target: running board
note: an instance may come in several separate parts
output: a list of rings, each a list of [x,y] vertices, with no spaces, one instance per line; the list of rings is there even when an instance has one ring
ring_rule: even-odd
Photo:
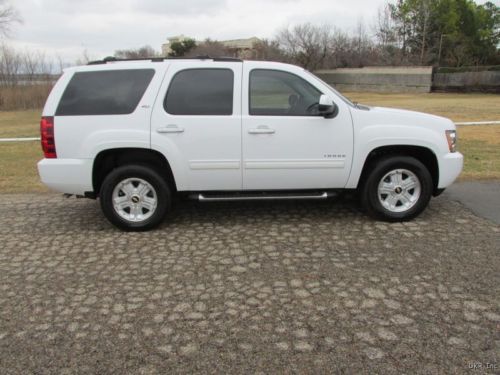
[[[273,200],[322,200],[337,195],[334,193],[323,192],[314,194],[310,193],[299,194],[295,193],[283,194],[275,194],[271,193],[261,194],[252,194],[252,193],[232,195],[224,195],[220,194],[214,195],[194,194],[190,196],[192,199],[196,199],[202,202],[234,201]]]

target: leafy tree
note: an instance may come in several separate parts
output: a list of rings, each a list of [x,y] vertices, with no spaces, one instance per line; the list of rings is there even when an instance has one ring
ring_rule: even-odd
[[[169,54],[170,57],[180,57],[184,56],[190,51],[196,47],[196,42],[195,40],[190,38],[186,38],[181,41],[171,43],[170,47],[171,51]]]
[[[401,49],[401,63],[424,64],[464,65],[479,64],[494,64],[498,62],[499,56],[498,52],[500,19],[499,7],[490,2],[480,5],[471,0],[399,0],[388,4],[392,24],[387,21],[377,24],[377,35],[382,46],[387,47],[387,36],[394,32],[395,36],[393,45]]]

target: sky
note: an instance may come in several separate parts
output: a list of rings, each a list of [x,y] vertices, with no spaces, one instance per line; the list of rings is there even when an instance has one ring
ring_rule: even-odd
[[[183,0],[10,0],[23,19],[23,23],[15,26],[10,39],[16,47],[44,51],[47,56],[59,57],[66,62],[73,62],[82,57],[85,50],[90,58],[97,59],[112,55],[116,49],[137,48],[147,44],[159,51],[168,37],[182,34],[201,40],[208,38],[220,40],[246,38],[254,36],[261,38],[272,38],[279,29],[301,23],[308,22],[320,25],[327,24],[346,30],[353,30],[360,21],[364,23],[369,33],[375,21],[377,11],[387,0]]]

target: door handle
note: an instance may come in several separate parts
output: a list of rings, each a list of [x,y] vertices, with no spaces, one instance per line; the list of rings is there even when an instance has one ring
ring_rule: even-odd
[[[155,130],[159,133],[180,133],[184,132],[184,128],[179,127],[176,125],[172,124],[162,127],[158,128]]]
[[[256,128],[250,129],[248,131],[249,134],[274,134],[275,132],[275,130],[268,127],[269,126],[261,125]]]

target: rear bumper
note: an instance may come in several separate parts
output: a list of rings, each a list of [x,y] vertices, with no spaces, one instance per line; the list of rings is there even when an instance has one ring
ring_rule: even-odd
[[[84,195],[84,193],[93,190],[92,183],[92,173],[93,159],[42,159],[37,165],[39,174],[42,182],[51,189],[60,192],[71,194]]]
[[[439,181],[438,188],[445,188],[451,185],[459,175],[463,168],[463,155],[457,151],[453,153],[449,153],[440,158],[439,163]]]

